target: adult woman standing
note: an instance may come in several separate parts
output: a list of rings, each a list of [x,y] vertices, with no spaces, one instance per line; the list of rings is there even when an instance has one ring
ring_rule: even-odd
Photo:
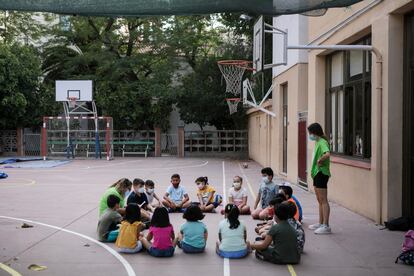
[[[110,186],[107,190],[102,197],[100,201],[99,212],[99,216],[101,216],[104,211],[108,208],[107,201],[107,197],[108,199],[109,195],[114,195],[120,199],[120,209],[117,211],[123,215],[125,212],[125,205],[127,197],[130,191],[132,186],[132,182],[128,179],[126,178],[122,178]]]
[[[311,175],[317,200],[319,204],[319,223],[308,226],[310,230],[314,230],[315,234],[331,234],[331,229],[329,225],[330,208],[327,196],[327,187],[328,181],[331,175],[330,172],[330,147],[327,139],[320,124],[314,123],[309,126],[308,125],[309,139],[316,142],[313,154],[312,162]]]

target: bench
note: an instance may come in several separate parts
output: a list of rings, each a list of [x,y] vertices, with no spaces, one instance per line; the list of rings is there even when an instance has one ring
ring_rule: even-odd
[[[154,144],[155,143],[151,140],[131,140],[129,141],[117,141],[113,142],[114,145],[118,145],[121,146],[122,156],[123,157],[127,154],[144,154],[145,157],[147,157],[148,153]]]

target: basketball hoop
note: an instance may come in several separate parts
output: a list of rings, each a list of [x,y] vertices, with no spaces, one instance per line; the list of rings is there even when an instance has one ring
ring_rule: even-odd
[[[230,113],[230,115],[236,113],[237,111],[238,103],[239,103],[241,99],[239,98],[226,98],[226,101],[228,105]]]
[[[76,102],[78,98],[76,97],[68,97],[67,100],[68,98],[69,107],[74,108],[76,106]]]
[[[223,61],[218,61],[218,65],[226,81],[226,92],[231,93],[238,96],[241,92],[241,84],[243,75],[246,70],[253,70],[253,68],[249,67],[250,61],[242,60],[221,60]]]

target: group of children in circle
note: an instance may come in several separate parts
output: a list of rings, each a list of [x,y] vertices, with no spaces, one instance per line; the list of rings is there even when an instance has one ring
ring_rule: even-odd
[[[207,176],[196,178],[198,202],[191,202],[178,174],[172,174],[171,183],[162,199],[157,196],[154,191],[154,182],[150,180],[144,181],[137,178],[132,182],[124,178],[111,185],[101,198],[99,212],[100,216],[97,229],[97,234],[100,241],[105,242],[114,242],[121,253],[137,253],[145,248],[150,255],[156,257],[173,257],[176,245],[186,253],[199,253],[204,252],[208,235],[207,226],[202,222],[205,212],[214,212],[221,203],[221,196],[215,194],[214,186],[209,185]],[[273,181],[273,172],[271,168],[264,168],[261,172],[263,176],[252,213],[247,203],[247,191],[242,186],[243,179],[239,176],[233,177],[233,184],[228,193],[228,202],[223,209],[224,218],[219,224],[219,233],[216,245],[216,253],[222,258],[243,258],[254,250],[257,258],[277,264],[294,264],[299,263],[305,240],[304,232],[301,225],[302,213],[299,201],[292,195],[292,187],[284,185],[280,186]],[[243,222],[238,219],[240,215],[251,214],[254,219],[265,220],[258,224],[255,230],[258,236],[254,242],[248,242],[246,228]],[[175,233],[168,214],[173,212],[182,212],[186,222],[180,226],[179,233]]]

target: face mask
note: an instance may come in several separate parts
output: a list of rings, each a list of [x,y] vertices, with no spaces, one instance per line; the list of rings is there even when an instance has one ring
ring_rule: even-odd
[[[240,189],[241,187],[241,183],[239,182],[235,182],[234,181],[233,186],[235,189]]]
[[[154,189],[147,189],[147,193],[150,194],[152,194],[154,191]]]
[[[138,189],[137,192],[142,194],[142,193],[146,192],[145,191],[144,187],[142,187]]]
[[[132,191],[127,190],[124,194],[124,198],[128,198],[131,192]]]
[[[311,135],[310,133],[309,138],[311,141],[316,141],[316,136],[312,134]]]
[[[198,189],[201,190],[205,187],[204,186],[203,184],[197,184]]]
[[[270,181],[267,176],[266,176],[262,178],[263,182],[266,184],[268,184]]]

